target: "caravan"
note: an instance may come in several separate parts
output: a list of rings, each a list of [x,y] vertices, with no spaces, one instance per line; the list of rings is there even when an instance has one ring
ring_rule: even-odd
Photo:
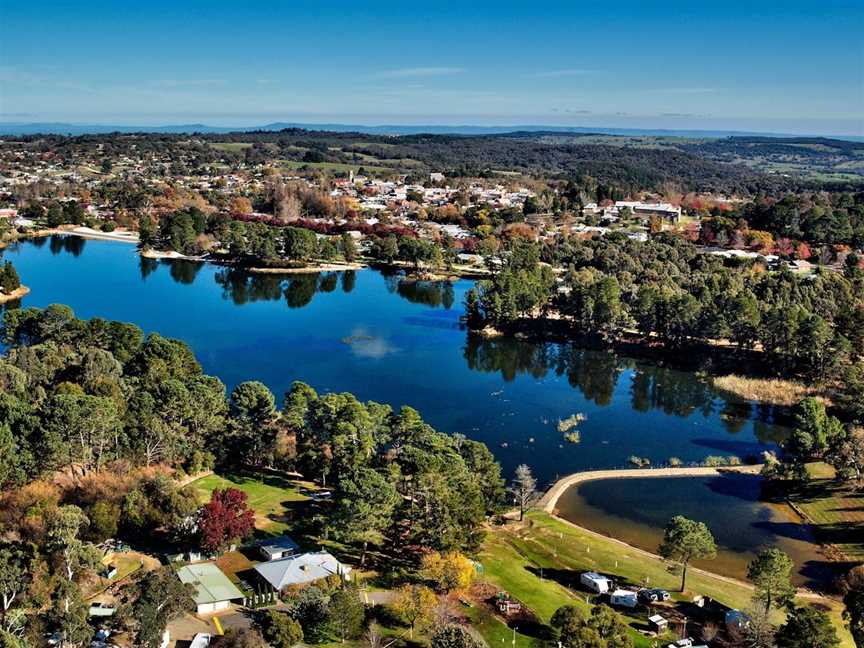
[[[580,581],[583,586],[596,593],[601,594],[605,594],[610,590],[611,582],[608,578],[599,574],[592,572],[581,573]]]
[[[611,594],[610,603],[614,606],[618,606],[630,608],[635,608],[638,604],[638,597],[636,591],[621,589],[617,589]]]

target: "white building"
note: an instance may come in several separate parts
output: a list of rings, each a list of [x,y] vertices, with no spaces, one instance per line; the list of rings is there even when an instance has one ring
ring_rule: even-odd
[[[592,591],[602,594],[608,592],[611,586],[611,580],[594,572],[581,573],[580,580],[581,584]]]

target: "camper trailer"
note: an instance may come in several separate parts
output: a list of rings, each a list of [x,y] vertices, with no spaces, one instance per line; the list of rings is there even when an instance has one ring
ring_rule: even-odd
[[[635,608],[638,604],[638,597],[635,591],[621,589],[617,589],[611,594],[610,601],[611,605],[631,608]]]
[[[593,592],[600,594],[604,594],[608,592],[611,584],[609,579],[604,576],[593,572],[581,573],[580,580],[581,584]]]

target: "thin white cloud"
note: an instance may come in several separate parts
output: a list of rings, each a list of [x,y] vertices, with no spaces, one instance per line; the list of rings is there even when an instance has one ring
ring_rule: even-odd
[[[722,88],[710,87],[679,87],[677,88],[663,88],[654,90],[654,92],[669,94],[709,94],[722,92]]]
[[[431,66],[429,67],[419,67],[395,69],[382,71],[375,75],[377,78],[388,78],[395,79],[424,77],[447,76],[464,73],[464,68],[454,67]]]
[[[158,87],[171,88],[193,86],[205,86],[224,85],[228,83],[226,79],[188,79],[184,80],[172,79],[164,79],[151,82],[151,85]]]
[[[583,69],[563,69],[559,70],[549,70],[535,73],[529,76],[535,78],[559,78],[583,76],[598,74],[599,70]]]

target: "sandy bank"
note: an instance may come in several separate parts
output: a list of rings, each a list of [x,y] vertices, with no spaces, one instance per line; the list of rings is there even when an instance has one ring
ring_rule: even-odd
[[[558,500],[567,489],[577,484],[589,481],[605,479],[622,478],[684,477],[712,476],[721,475],[725,473],[760,474],[762,465],[748,465],[744,466],[705,467],[651,468],[589,471],[571,474],[558,480],[541,498],[537,503],[537,507],[549,513],[554,513]]]
[[[354,270],[359,270],[367,267],[363,264],[359,263],[330,263],[326,264],[318,264],[294,268],[278,268],[280,267],[268,268],[252,267],[247,269],[247,272],[265,274],[302,274],[322,272],[334,272]]]
[[[24,296],[28,294],[30,290],[27,286],[21,285],[21,286],[8,294],[0,294],[0,304],[19,299]]]
[[[144,249],[139,252],[140,256],[150,259],[162,259],[185,260],[202,262],[208,260],[203,257],[192,256],[184,255],[178,252],[172,250],[166,251],[156,250],[147,248],[149,249]]]
[[[39,230],[33,233],[33,236],[68,235],[72,235],[86,238],[139,244],[139,236],[137,232],[122,230],[116,230],[112,232],[105,232],[87,227],[59,227]]]

